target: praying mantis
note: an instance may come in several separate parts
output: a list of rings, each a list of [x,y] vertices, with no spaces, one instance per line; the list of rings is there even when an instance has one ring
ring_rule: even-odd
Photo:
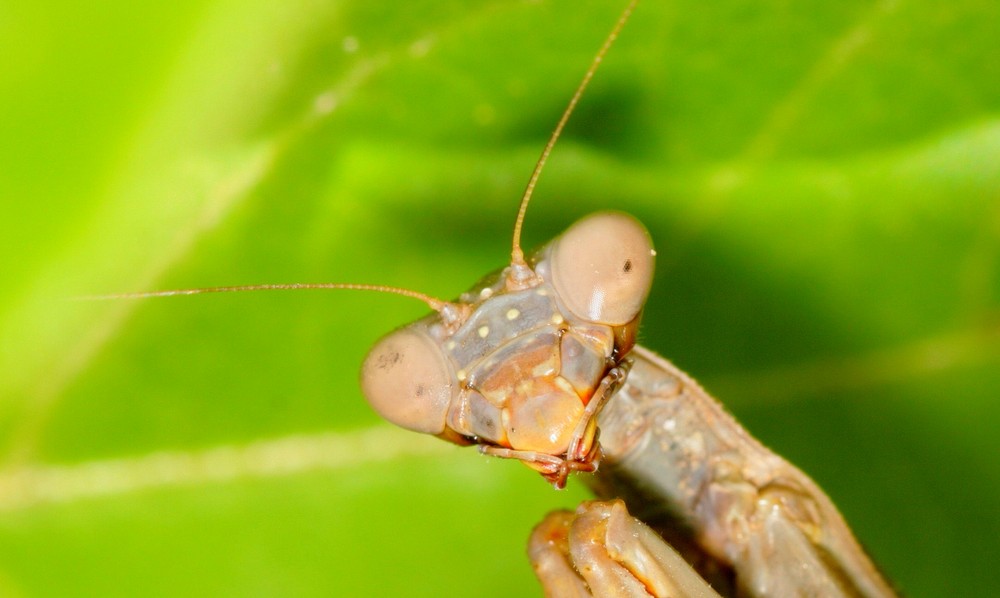
[[[747,407],[752,403],[752,399],[747,399],[741,392],[732,392],[733,382],[724,380],[721,386],[715,379],[719,373],[713,369],[712,360],[699,356],[698,342],[699,326],[694,323],[685,323],[684,319],[677,320],[672,324],[664,324],[662,318],[647,313],[643,343],[655,346],[658,352],[676,357],[679,363],[698,376],[708,381],[708,388],[715,391],[719,397],[738,406],[742,400],[742,412],[752,411],[757,407]],[[335,279],[363,280],[368,281],[374,279],[379,282],[386,282],[410,286],[449,296],[456,290],[465,286],[467,280],[474,279],[484,268],[480,265],[471,278],[465,273],[453,276],[455,288],[433,282],[429,283],[430,288],[425,287],[421,280],[424,275],[419,272],[407,272],[405,268],[413,268],[414,264],[431,262],[436,265],[446,263],[444,256],[438,255],[430,258],[426,255],[415,257],[404,255],[398,258],[408,265],[398,272],[390,270],[360,272],[356,270],[342,270],[342,263],[334,261],[327,264],[325,268],[312,271],[306,274],[300,272],[284,273],[275,276],[265,270],[257,271],[246,271],[233,275],[231,279],[242,280],[249,278],[253,280],[288,280],[324,278],[332,274]],[[642,197],[635,200],[630,192],[626,191],[619,196],[607,193],[603,194],[608,199],[605,205],[603,197],[600,205],[594,205],[594,200],[590,199],[585,210],[589,211],[593,207],[612,207],[629,210],[640,215],[645,223],[650,227],[657,247],[661,250],[661,259],[670,272],[671,260],[676,268],[676,264],[704,263],[703,246],[698,244],[693,250],[689,244],[686,252],[684,242],[677,244],[671,233],[676,232],[671,223],[676,221],[671,217],[650,214],[654,211]],[[539,199],[545,198],[545,201],[537,201],[528,219],[528,234],[531,239],[529,246],[541,241],[555,233],[557,229],[562,229],[575,218],[571,215],[562,215],[566,208],[562,207],[552,208],[552,204],[546,205],[547,200],[557,201],[555,197],[548,192],[539,195]],[[653,293],[657,303],[672,302],[677,298],[706,291],[704,287],[685,285],[685,288],[673,288],[678,278],[674,276],[658,276],[655,284],[664,285],[662,289]],[[571,137],[569,145],[561,146],[565,153],[558,153],[557,159],[562,160],[554,171],[550,171],[549,176],[560,177],[559,172],[573,171],[573,161],[575,154],[575,148],[586,147],[587,143],[581,143],[579,138],[574,142]],[[487,217],[491,228],[505,229],[509,219],[507,214],[511,208],[508,204],[513,201],[516,190],[507,194],[507,201],[503,203],[503,208],[487,207],[488,213]],[[398,323],[405,321],[408,316],[402,316],[397,313],[390,313],[381,316],[377,325],[368,322],[365,327],[372,330],[372,341],[374,336]],[[698,208],[685,208],[676,199],[669,205],[664,205],[663,209],[674,209],[689,210],[682,213],[677,220],[683,222],[698,221],[699,216],[705,217],[704,213],[698,211]],[[184,284],[216,284],[220,277],[203,273],[199,276],[194,276],[190,272],[188,276],[177,276],[166,285],[176,284],[178,279],[184,278]],[[173,375],[164,380],[164,376],[146,375],[147,383],[164,387],[160,389],[154,389],[150,394],[155,397],[160,394],[167,395]],[[718,361],[722,364],[726,364],[727,352],[732,348],[723,343],[707,343],[706,349],[700,349],[703,356],[719,351]],[[539,116],[528,118],[520,127],[525,130],[530,125],[532,129],[539,129],[542,135],[549,126],[551,118]],[[387,213],[385,235],[395,235],[408,220],[405,214],[393,220]],[[512,464],[496,463],[476,464],[480,468],[485,467],[488,473],[520,469]],[[454,221],[448,220],[448,214],[457,209],[453,207],[447,210],[434,212],[436,217],[440,217],[450,225],[444,228],[455,231],[456,236],[462,234],[461,226],[454,226]],[[358,348],[359,355],[336,361],[336,368],[352,370],[354,362],[360,362],[363,348]],[[494,243],[493,257],[487,262],[494,265],[502,265],[503,238]],[[314,401],[315,394],[299,393],[297,389],[288,393],[292,396],[290,405],[303,405],[306,396],[311,396],[310,401]],[[754,367],[738,360],[734,363],[717,366],[724,371],[739,371]],[[159,312],[165,309],[187,311],[189,303],[183,303],[181,307],[174,305],[166,308],[158,304],[141,309]],[[261,411],[260,405],[261,401],[260,396],[249,395],[244,391],[243,396],[248,397],[248,409]],[[523,566],[519,547],[517,551],[511,550],[497,551],[505,554],[507,558],[517,562],[518,566]],[[788,354],[784,362],[796,363],[799,347],[793,343],[787,350]],[[525,162],[529,162],[537,150],[536,144],[524,142]],[[502,168],[513,173],[513,177],[520,179],[525,175],[525,167],[517,168],[505,163]],[[561,102],[565,99],[561,94],[556,100],[549,99],[546,114],[558,111],[557,102]],[[330,311],[329,317],[336,318],[340,309],[340,304],[331,301],[327,307]],[[345,383],[339,384],[335,392],[338,397],[343,396],[340,389],[354,389],[353,381],[349,380]],[[781,420],[782,413],[772,413],[773,407],[765,407],[764,408],[777,421],[796,421],[793,415],[787,420]],[[389,310],[395,310],[394,299],[377,299],[379,307],[384,304],[390,305]],[[364,255],[350,261],[357,266],[348,266],[348,268],[363,267],[365,262]],[[125,284],[126,285],[112,285],[110,289],[150,288],[141,286]],[[393,526],[402,529],[407,526],[407,517],[401,517]],[[464,254],[456,253],[456,260],[459,268],[466,264]],[[184,405],[185,396],[195,396],[190,392],[177,393],[180,397],[178,405]],[[672,198],[684,196],[678,189],[673,189],[667,194]],[[691,77],[685,79],[688,88],[693,89],[697,78]],[[717,218],[714,222],[729,221],[730,214],[722,209],[723,218]],[[650,85],[676,85],[672,79],[664,83],[651,80]],[[352,241],[354,247],[365,247],[363,237]],[[274,405],[283,404],[286,400],[278,396],[282,393],[275,393]],[[762,251],[768,251],[769,244],[759,242],[754,245]],[[461,219],[460,224],[471,223],[482,216],[472,217]],[[592,96],[587,100],[596,101],[599,106],[602,98],[600,90],[596,96]],[[419,208],[422,212],[434,208],[428,208],[427,204],[432,202],[421,201]],[[527,527],[512,535],[518,536],[518,543],[527,532]],[[616,149],[612,144],[606,152],[608,156],[616,156]],[[354,299],[345,299],[345,305],[355,306],[347,309],[359,310],[357,306],[351,303]],[[708,334],[712,334],[712,327],[701,325],[701,330]],[[731,216],[735,220],[745,217],[746,213],[741,212]],[[476,236],[480,229],[470,226],[471,236]],[[654,305],[652,314],[662,313],[662,308]],[[277,409],[276,420],[280,422],[284,412]],[[121,394],[128,397],[144,395],[137,392]],[[760,422],[756,421],[750,426],[755,430],[760,428]],[[533,518],[538,519],[545,508],[535,507],[540,510]],[[214,392],[202,392],[201,397],[214,396]],[[625,158],[616,158],[624,163],[631,157],[625,152]],[[431,194],[427,193],[420,196],[421,200],[431,198]],[[814,464],[809,464],[808,471],[817,471]],[[664,162],[671,161],[675,153],[664,158]],[[748,270],[754,270],[754,265],[742,264]],[[273,330],[266,329],[261,333],[265,335],[272,334]],[[207,405],[212,403],[206,399],[202,399],[199,403]],[[819,474],[825,480],[833,476],[829,474]],[[297,370],[291,370],[290,379],[298,374]],[[331,363],[335,360],[327,360],[326,368],[332,368]],[[623,76],[617,78],[618,83],[631,76]],[[846,479],[855,479],[846,471],[844,475]],[[283,346],[290,345],[290,342],[285,341],[276,344]],[[242,305],[226,309],[242,310]],[[341,411],[349,411],[348,407],[336,407]],[[601,113],[614,113],[606,107]],[[103,290],[109,288],[107,284],[96,288]],[[532,479],[533,485],[540,485],[538,479]],[[663,107],[664,112],[672,111],[672,107]],[[641,84],[634,84],[635,89],[644,86],[645,82]],[[338,327],[340,323],[330,323],[331,328]],[[461,243],[456,240],[453,245],[457,249]],[[368,342],[366,338],[357,343],[362,345]],[[564,83],[564,87],[572,86],[572,81]],[[356,401],[361,401],[357,395],[350,395]],[[565,64],[571,62],[563,58],[559,61]],[[502,231],[497,237],[506,236],[506,231]],[[347,401],[337,398],[338,405]],[[589,129],[589,126],[578,126],[578,129]],[[686,353],[695,352],[694,359]],[[281,369],[282,364],[275,364],[276,369]],[[220,376],[221,381],[232,376]],[[299,228],[308,232],[309,226]],[[315,322],[320,325],[321,320],[316,317]],[[679,153],[683,164],[683,151]],[[574,175],[561,175],[564,179]],[[793,315],[793,325],[798,321]],[[363,307],[368,308],[367,298]],[[613,73],[610,81],[616,81]],[[386,110],[386,114],[392,114],[392,110]],[[679,245],[680,253],[674,253]],[[833,491],[840,496],[844,492]],[[581,64],[585,57],[576,61]],[[220,280],[224,282],[230,279],[227,277]],[[279,425],[276,430],[286,429]],[[416,206],[410,206],[409,209],[416,210]],[[710,223],[706,230],[712,231]],[[684,170],[679,165],[677,172]],[[577,195],[569,190],[568,195]],[[478,197],[470,192],[469,197]],[[239,386],[239,381],[234,381],[234,385]],[[599,147],[596,139],[593,145]],[[729,313],[723,310],[715,313]],[[739,289],[739,285],[734,285],[734,289]],[[279,299],[285,305],[289,305],[284,303],[285,299]],[[197,348],[198,344],[194,343],[193,348]],[[780,318],[771,317],[780,322]],[[388,546],[392,542],[383,542]],[[461,164],[454,167],[461,169]],[[446,179],[442,174],[439,179]],[[691,205],[698,205],[693,200]],[[709,216],[709,223],[714,221]],[[425,219],[421,224],[428,224]],[[579,175],[585,179],[586,174]],[[774,362],[783,363],[780,359]],[[827,442],[828,447],[834,444]],[[691,64],[699,64],[696,60]],[[234,264],[239,260],[231,260]],[[270,297],[266,301],[274,301]],[[757,418],[768,417],[758,415]],[[586,130],[581,135],[587,135]],[[487,161],[491,156],[485,156]],[[404,207],[408,204],[398,204]],[[481,228],[487,228],[484,223]],[[319,232],[313,232],[318,237]],[[817,272],[817,278],[822,276]],[[690,275],[687,280],[690,285]],[[678,328],[681,334],[677,336]],[[252,327],[246,326],[247,331]],[[250,300],[257,302],[257,298]],[[607,72],[614,73],[613,69]],[[201,413],[195,409],[196,414]],[[456,71],[461,70],[456,66]],[[331,414],[330,420],[334,421]],[[361,46],[364,47],[364,39]],[[373,246],[377,246],[377,240]],[[496,205],[495,201],[491,206]],[[337,302],[342,300],[337,298]],[[759,396],[755,394],[751,397]],[[470,234],[467,230],[466,235]]]

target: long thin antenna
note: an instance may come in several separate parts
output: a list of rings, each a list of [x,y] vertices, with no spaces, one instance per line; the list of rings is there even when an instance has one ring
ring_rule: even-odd
[[[606,54],[616,39],[631,15],[639,0],[631,0],[620,16],[604,43],[595,56],[584,76],[570,100],[559,121],[552,133],[535,166],[522,197],[514,227],[511,260],[511,265],[516,268],[526,266],[522,249],[520,245],[522,227],[528,205],[535,187],[549,155],[582,95]]]
[[[403,288],[379,285],[340,283],[292,283],[288,284],[267,284],[211,287],[142,292],[110,294],[80,297],[83,300],[136,299],[215,293],[241,292],[278,290],[329,290],[334,289],[370,291],[394,294],[413,298],[422,301],[432,309],[439,312],[449,303],[419,292]]]

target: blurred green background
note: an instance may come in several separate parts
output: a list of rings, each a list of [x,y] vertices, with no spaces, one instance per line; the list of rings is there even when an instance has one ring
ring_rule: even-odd
[[[522,549],[531,526],[550,508],[573,505],[586,495],[578,485],[558,494],[526,468],[389,429],[365,406],[355,373],[368,347],[381,335],[427,310],[403,298],[346,292],[267,293],[85,303],[66,298],[99,293],[261,282],[352,281],[400,285],[451,298],[506,260],[515,205],[537,154],[584,69],[623,6],[623,1],[431,2],[189,0],[163,5],[112,2],[4,4],[0,12],[0,596],[485,596],[539,595]],[[608,207],[630,211],[646,223],[659,249],[658,276],[646,314],[642,341],[697,377],[764,441],[810,473],[828,491],[883,568],[910,597],[991,594],[1000,530],[1000,406],[1000,4],[990,0],[949,2],[647,2],[639,7],[557,148],[528,212],[526,246],[539,245],[587,212]]]

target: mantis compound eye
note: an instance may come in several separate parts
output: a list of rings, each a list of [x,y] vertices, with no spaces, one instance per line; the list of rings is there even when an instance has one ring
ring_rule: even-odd
[[[567,308],[575,315],[588,321],[615,326],[627,324],[639,314],[651,286],[655,253],[648,233],[638,221],[626,214],[605,212],[589,216],[572,225],[555,243],[550,254],[552,282]]]
[[[453,376],[442,352],[429,336],[408,328],[395,331],[382,338],[368,354],[361,371],[361,384],[363,392],[371,406],[385,419],[406,429],[436,435],[444,432],[446,418],[453,391]]]

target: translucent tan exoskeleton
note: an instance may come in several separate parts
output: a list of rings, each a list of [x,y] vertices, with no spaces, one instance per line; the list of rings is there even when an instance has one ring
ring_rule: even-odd
[[[655,252],[648,234],[638,220],[610,211],[586,217],[527,259],[520,248],[520,230],[531,193],[547,157],[584,88],[636,4],[632,0],[595,58],[537,162],[517,213],[511,263],[449,303],[413,291],[367,285],[333,284],[258,285],[133,294],[140,297],[211,292],[301,288],[347,288],[391,292],[418,298],[435,310],[429,316],[386,335],[370,352],[362,368],[361,385],[374,410],[402,427],[464,445],[477,445],[484,454],[520,460],[561,488],[571,473],[582,472],[601,501],[584,503],[576,512],[553,512],[537,527],[529,542],[530,558],[548,596],[844,596],[891,596],[895,594],[865,554],[830,500],[805,474],[761,445],[690,378],[667,361],[636,344],[637,329],[651,282]]]

